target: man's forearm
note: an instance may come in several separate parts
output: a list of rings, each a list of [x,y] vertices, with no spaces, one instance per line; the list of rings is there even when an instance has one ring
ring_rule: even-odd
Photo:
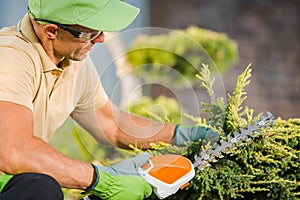
[[[6,173],[12,174],[16,174],[26,172],[30,172],[43,173],[51,176],[57,180],[62,187],[70,188],[85,189],[92,184],[93,180],[94,171],[92,166],[88,163],[82,162],[68,157],[64,155],[55,149],[50,145],[46,143],[38,138],[32,137],[31,139],[27,139],[23,144],[24,144],[20,149],[16,146],[12,147],[8,150],[6,150],[6,158],[2,164],[2,170]]]
[[[116,122],[118,127],[119,127],[118,132],[115,139],[118,146],[128,147],[129,144],[133,144],[137,143],[141,147],[146,148],[150,148],[150,143],[161,142],[171,143],[173,139],[175,126],[176,125],[164,123],[151,120],[124,112],[121,111],[119,117]]]
[[[26,172],[32,172],[43,173],[51,176],[57,180],[63,187],[85,189],[93,182],[93,168],[87,163],[75,160],[64,155],[47,143],[33,135],[33,112],[27,108],[21,105],[13,103],[0,101],[0,171],[11,174],[16,174]]]
[[[81,125],[87,130],[94,135],[95,138],[100,142],[107,140],[119,147],[128,148],[130,144],[136,144],[143,148],[150,148],[150,143],[157,142],[164,142],[168,143],[172,142],[174,135],[175,124],[168,124],[151,120],[143,117],[124,112],[118,109],[113,106],[112,102],[109,101],[108,103],[94,112],[94,111],[86,113],[73,113],[72,117]]]

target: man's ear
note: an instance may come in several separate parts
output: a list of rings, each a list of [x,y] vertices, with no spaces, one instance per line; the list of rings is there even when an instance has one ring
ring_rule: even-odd
[[[57,37],[58,26],[53,24],[48,24],[43,27],[43,31],[45,32],[48,37],[49,38],[53,39]]]

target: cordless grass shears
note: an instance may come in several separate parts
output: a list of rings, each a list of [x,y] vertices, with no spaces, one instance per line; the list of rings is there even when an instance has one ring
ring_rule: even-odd
[[[138,169],[139,174],[153,187],[154,192],[158,198],[163,199],[171,195],[176,193],[179,189],[183,189],[188,185],[190,180],[195,176],[195,168],[202,170],[206,167],[210,166],[210,162],[216,162],[218,158],[219,160],[225,156],[222,154],[227,154],[231,153],[230,150],[236,148],[236,146],[255,138],[257,134],[254,132],[258,132],[262,131],[262,128],[268,128],[272,124],[274,118],[272,114],[268,112],[266,117],[262,115],[260,120],[255,120],[253,125],[248,123],[246,128],[242,128],[239,133],[236,131],[232,134],[223,139],[209,147],[205,149],[201,149],[199,153],[195,158],[195,162],[193,164],[188,158],[182,157],[184,156],[170,154],[155,156],[151,157],[149,161],[144,165]]]

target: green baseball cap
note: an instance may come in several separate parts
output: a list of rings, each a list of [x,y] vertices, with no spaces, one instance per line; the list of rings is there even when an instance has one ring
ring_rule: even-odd
[[[34,18],[42,18],[58,22],[64,24],[74,24],[83,26],[91,29],[104,31],[111,32],[119,31],[125,28],[135,19],[139,12],[139,8],[133,6],[123,1],[117,0],[28,0],[29,15]]]

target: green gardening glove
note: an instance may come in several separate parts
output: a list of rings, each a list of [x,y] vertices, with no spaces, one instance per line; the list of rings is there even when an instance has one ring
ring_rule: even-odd
[[[3,189],[9,181],[13,176],[14,175],[3,174],[5,175],[0,176],[0,193],[1,193]]]
[[[105,172],[113,176],[122,175],[130,175],[139,176],[138,172],[138,168],[146,163],[147,163],[151,156],[147,153],[141,153],[141,154],[133,158],[127,159],[120,162],[112,166],[107,167],[105,166],[97,166],[98,170],[104,171]]]
[[[86,194],[93,194],[99,197],[103,200],[141,200],[145,198],[150,196],[152,192],[151,186],[142,178],[138,176],[123,175],[117,176],[112,176],[100,170],[96,170],[97,172],[97,179],[95,183],[91,188],[86,191]]]
[[[202,126],[187,126],[177,125],[174,131],[174,134],[173,143],[178,146],[182,146],[186,144],[185,143],[189,141],[192,142],[196,142],[200,140],[203,140],[204,143],[210,142],[213,143],[217,142],[219,140],[220,136],[218,133],[216,133],[210,129]]]
[[[109,167],[99,166],[93,165],[96,173],[96,180],[92,186],[88,188],[85,194],[93,194],[99,197],[103,200],[128,200],[126,199],[135,200],[141,200],[151,195],[152,191],[152,187],[142,178],[139,175],[137,171],[139,167],[146,163],[150,158],[150,154],[144,153],[134,158],[128,159]]]

